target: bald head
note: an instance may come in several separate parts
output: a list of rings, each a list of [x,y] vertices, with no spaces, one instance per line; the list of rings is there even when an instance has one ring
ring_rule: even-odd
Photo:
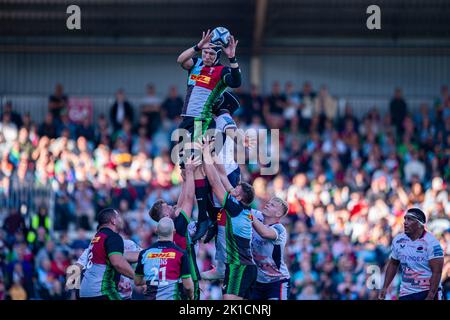
[[[159,222],[157,226],[157,233],[158,235],[160,240],[173,240],[174,226],[173,220],[171,218],[165,217],[159,221]]]

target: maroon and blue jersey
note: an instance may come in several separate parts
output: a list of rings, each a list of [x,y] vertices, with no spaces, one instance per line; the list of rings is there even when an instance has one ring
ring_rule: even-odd
[[[231,68],[221,65],[209,66],[205,66],[200,58],[193,58],[194,64],[188,72],[187,87],[187,91],[184,105],[182,111],[182,116],[186,116],[205,119],[211,117],[212,117],[212,107],[215,102],[227,87],[225,76],[231,72]]]
[[[140,252],[136,269],[135,274],[144,277],[147,288],[145,295],[151,300],[180,300],[180,295],[178,283],[181,278],[191,278],[191,273],[188,258],[186,252],[170,241],[158,241],[150,247]]]
[[[120,300],[121,298],[118,289],[118,284],[120,280],[120,273],[116,271],[109,261],[109,256],[116,254],[124,255],[124,243],[122,237],[117,233],[108,228],[101,228],[95,235],[90,244],[88,254],[88,258],[80,288],[80,297],[84,298],[105,296],[112,300]]]
[[[188,225],[189,227],[190,220],[187,216],[183,210],[181,210],[178,216],[173,220],[175,228],[174,243],[182,249],[186,251],[191,272],[192,279],[194,282],[200,280],[200,274],[197,266],[195,250],[194,246],[191,242],[189,234]]]

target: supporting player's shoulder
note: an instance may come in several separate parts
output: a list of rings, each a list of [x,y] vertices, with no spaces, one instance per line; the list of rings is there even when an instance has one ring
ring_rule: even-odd
[[[437,238],[430,232],[429,231],[425,231],[425,233],[423,237],[423,239],[427,242],[438,242]]]
[[[426,231],[426,232],[423,238],[424,240],[429,246],[434,247],[440,247],[440,243],[438,239],[430,232]]]

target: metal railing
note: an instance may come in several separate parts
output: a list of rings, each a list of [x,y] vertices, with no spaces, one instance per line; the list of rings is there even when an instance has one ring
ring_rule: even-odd
[[[45,185],[37,184],[34,180],[30,181],[31,180],[20,181],[13,176],[10,180],[9,188],[0,190],[0,214],[6,215],[2,218],[2,221],[11,209],[15,209],[25,215],[25,219],[29,218],[32,214],[37,213],[40,206],[43,206],[48,209],[49,216],[52,222],[54,219],[54,214],[55,194],[49,182]]]

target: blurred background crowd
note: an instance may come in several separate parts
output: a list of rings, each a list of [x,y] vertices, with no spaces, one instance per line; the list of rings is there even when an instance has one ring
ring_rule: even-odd
[[[261,208],[274,194],[288,201],[290,211],[284,221],[289,234],[286,256],[291,275],[290,299],[336,299],[340,300],[373,299],[378,295],[369,276],[380,274],[389,255],[392,238],[402,230],[404,210],[412,206],[420,206],[427,215],[429,231],[438,237],[446,255],[442,279],[445,295],[450,299],[450,210],[449,191],[450,171],[450,97],[448,87],[444,86],[436,92],[436,100],[422,103],[420,112],[412,113],[400,87],[395,89],[389,106],[376,106],[361,117],[354,116],[352,105],[346,105],[341,113],[337,100],[325,85],[318,89],[308,82],[300,84],[274,82],[270,92],[263,94],[255,87],[236,91],[241,101],[241,108],[234,114],[239,128],[280,129],[280,170],[276,176],[261,176],[259,165],[241,165],[243,179],[253,184],[256,194],[254,208]],[[6,200],[16,191],[15,186],[49,187],[49,197],[43,195],[33,208],[26,202],[11,207],[7,205],[0,207],[0,299],[72,299],[74,294],[64,289],[66,268],[73,263],[88,245],[97,225],[96,213],[108,206],[119,208],[127,223],[123,234],[144,248],[154,241],[155,224],[146,212],[158,197],[174,204],[179,196],[181,179],[179,168],[171,162],[171,133],[179,125],[183,99],[174,86],[168,89],[169,93],[161,97],[155,85],[148,85],[146,95],[139,105],[131,105],[124,90],[118,89],[109,114],[101,114],[93,120],[88,117],[76,124],[70,120],[67,105],[69,95],[59,83],[48,99],[48,112],[43,123],[35,123],[29,114],[20,114],[14,110],[14,102],[7,102],[2,108],[0,127],[0,193]],[[201,243],[197,258],[200,270],[208,270],[214,262],[214,245]],[[221,299],[221,288],[218,283],[202,282],[202,299]],[[396,299],[399,281],[397,276],[389,296]]]

